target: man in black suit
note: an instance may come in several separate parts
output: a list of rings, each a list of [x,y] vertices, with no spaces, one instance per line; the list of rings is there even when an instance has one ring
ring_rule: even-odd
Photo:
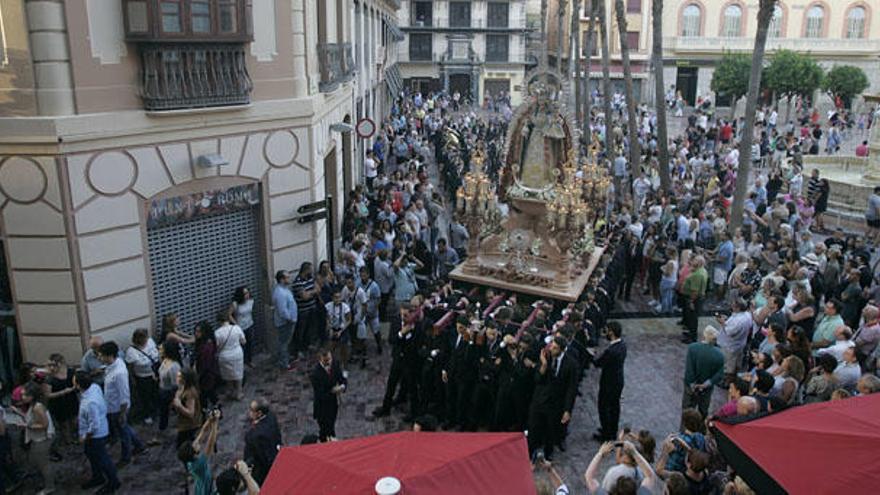
[[[322,443],[336,437],[335,424],[338,411],[339,397],[346,389],[346,380],[338,364],[334,359],[329,349],[322,349],[318,355],[318,361],[310,375],[310,379],[314,392],[314,407],[313,414],[319,425],[319,437]]]
[[[446,387],[446,403],[447,409],[445,430],[458,426],[463,429],[471,423],[468,417],[473,388],[477,377],[477,368],[478,350],[474,344],[475,339],[468,318],[462,315],[457,318],[456,325],[456,332],[453,337],[449,356],[441,372],[441,378]]]
[[[278,452],[279,447],[283,444],[281,433],[276,418],[270,411],[268,401],[262,398],[258,398],[250,403],[248,415],[251,422],[251,426],[245,435],[244,461],[252,467],[252,476],[260,485],[264,482]]]
[[[423,341],[422,322],[415,319],[416,316],[410,303],[406,302],[401,304],[398,317],[392,319],[389,329],[389,340],[391,347],[392,362],[388,377],[382,406],[372,412],[374,417],[388,416],[394,403],[394,396],[399,384],[398,397],[403,398],[408,397],[410,402],[410,411],[405,420],[410,421],[418,415],[418,382],[420,366],[418,353]]]
[[[624,364],[627,352],[625,343],[621,340],[622,328],[618,322],[614,321],[607,323],[605,337],[610,341],[609,345],[599,357],[594,359],[594,364],[601,368],[600,383],[598,397],[598,406],[601,428],[593,437],[600,442],[613,441],[617,436],[620,413],[620,399],[624,385]]]
[[[540,352],[540,364],[535,375],[536,386],[533,393],[528,422],[528,440],[530,453],[534,453],[538,448],[543,448],[545,459],[551,460],[554,446],[561,439],[562,427],[570,421],[577,389],[577,381],[578,367],[573,358],[566,354],[567,343],[563,337],[556,337]]]

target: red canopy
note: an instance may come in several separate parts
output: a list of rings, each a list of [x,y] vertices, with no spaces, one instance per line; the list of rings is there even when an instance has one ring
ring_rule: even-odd
[[[880,393],[843,400],[806,405],[747,422],[733,425],[716,423],[719,434],[719,446],[728,461],[757,493],[772,493],[787,492],[793,494],[876,493],[880,484]]]
[[[401,495],[430,495],[503,493],[507,495],[534,495],[536,491],[532,475],[525,436],[521,433],[437,433],[409,431],[327,443],[284,448],[280,451],[260,492],[274,495],[285,494],[308,495],[334,494],[373,495],[376,481],[387,476],[393,476],[402,482]]]

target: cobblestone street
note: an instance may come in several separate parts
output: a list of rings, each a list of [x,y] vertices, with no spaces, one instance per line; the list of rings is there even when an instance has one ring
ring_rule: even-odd
[[[629,425],[634,429],[649,429],[659,441],[678,426],[685,346],[679,342],[680,331],[673,318],[621,320],[629,351],[626,367],[626,384],[623,395],[621,425]],[[264,354],[257,369],[249,374],[245,389],[247,399],[262,395],[269,399],[278,418],[286,445],[297,445],[304,434],[317,433],[317,425],[311,417],[311,389],[304,367],[279,375],[265,360],[269,357]],[[399,411],[386,418],[375,420],[370,417],[372,410],[380,404],[389,363],[387,351],[379,360],[371,346],[372,360],[364,371],[355,366],[351,371],[348,391],[345,396],[336,429],[341,439],[408,429]],[[576,493],[584,493],[583,473],[599,445],[590,437],[598,425],[596,406],[598,371],[591,369],[582,383],[565,452],[556,454],[556,462],[562,475]],[[168,430],[161,446],[153,447],[120,472],[124,494],[170,494],[183,492],[183,468],[176,460],[172,428]],[[241,456],[246,425],[246,402],[225,403],[217,454],[214,464],[214,474]],[[78,485],[88,474],[88,467],[78,446],[64,449],[64,460],[56,465],[58,493],[91,493],[79,490]],[[139,425],[137,429],[144,442],[154,435],[155,426]],[[120,458],[118,445],[111,453],[114,459]],[[18,493],[32,493],[31,486],[26,486]],[[304,466],[292,466],[291,469],[308,469]],[[716,401],[722,393],[716,390]]]

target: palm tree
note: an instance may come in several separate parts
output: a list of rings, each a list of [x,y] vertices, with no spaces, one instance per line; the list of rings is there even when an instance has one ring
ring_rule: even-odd
[[[563,30],[564,24],[565,8],[566,4],[565,0],[557,0],[557,45],[556,68],[560,74],[564,75],[564,69],[562,63],[564,51],[563,52],[564,38],[564,34]]]
[[[655,105],[656,113],[659,169],[661,189],[667,193],[671,192],[671,184],[669,166],[669,158],[667,120],[665,97],[665,87],[663,68],[663,45],[662,36],[663,0],[653,0],[652,9],[653,42],[652,49],[652,64],[654,69],[655,87]]]
[[[603,89],[605,121],[605,144],[606,158],[610,160],[613,156],[613,142],[611,100],[610,62],[609,47],[609,38],[607,30],[607,20],[605,0],[592,0],[598,4],[598,19],[600,31],[602,55]]]
[[[590,81],[592,66],[592,54],[595,41],[595,21],[597,16],[598,2],[595,0],[590,0],[589,17],[589,22],[587,34],[587,41],[585,49],[585,66],[584,70],[585,88],[583,117],[584,121],[584,129],[589,129],[592,103],[590,87]]]
[[[769,27],[775,8],[776,0],[760,0],[759,9],[757,16],[758,23],[752,60],[749,87],[746,106],[745,121],[739,146],[739,164],[729,227],[731,233],[742,224],[743,218],[744,202],[750,178],[751,150],[752,145],[757,104],[760,90],[764,56]]]
[[[548,51],[547,46],[547,32],[548,34],[547,26],[548,4],[548,0],[541,0],[541,42],[543,43],[542,56],[541,62],[548,65],[547,58]]]
[[[627,119],[629,150],[629,157],[630,165],[633,175],[639,171],[641,162],[641,157],[640,144],[638,138],[638,129],[635,97],[633,87],[629,49],[627,35],[627,26],[625,5],[623,0],[615,0],[615,10],[623,64],[625,96],[627,107]]]
[[[580,0],[572,0],[571,27],[571,31],[569,49],[569,72],[574,74],[575,106],[575,118],[579,125],[582,121],[581,113],[582,107],[581,100],[582,96],[581,85],[581,68],[579,52],[580,38],[579,18],[580,6]]]

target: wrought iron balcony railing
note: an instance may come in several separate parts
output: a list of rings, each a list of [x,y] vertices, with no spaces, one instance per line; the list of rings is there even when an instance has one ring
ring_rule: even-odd
[[[247,69],[244,43],[140,43],[140,50],[142,61],[141,93],[146,111],[159,111],[248,104],[253,85]]]
[[[319,86],[320,92],[332,92],[342,83],[351,79],[354,74],[354,61],[351,43],[323,43],[318,45],[318,51],[321,79]]]

